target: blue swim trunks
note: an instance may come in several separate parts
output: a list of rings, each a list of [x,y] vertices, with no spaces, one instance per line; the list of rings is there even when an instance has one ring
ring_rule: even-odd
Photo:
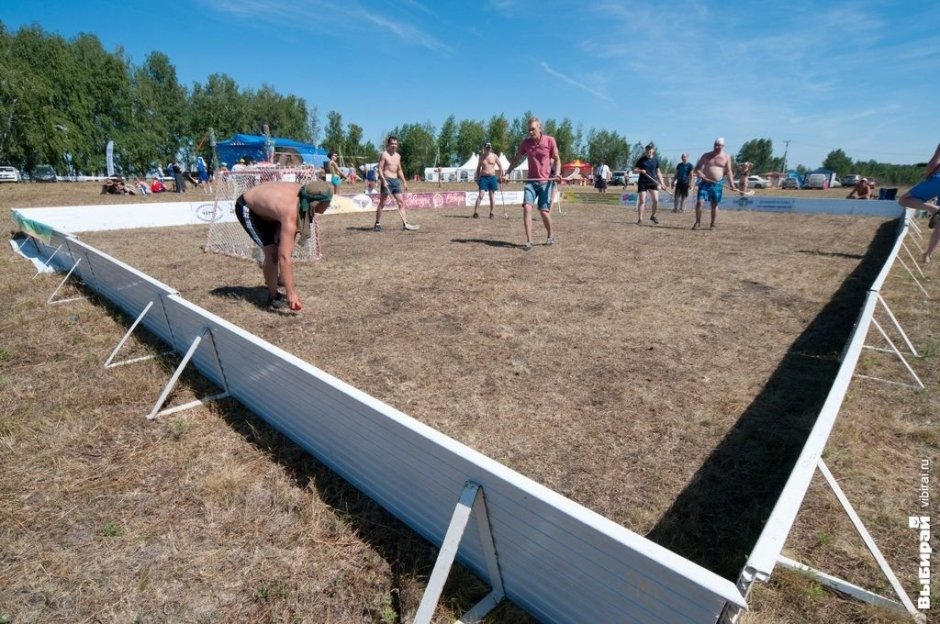
[[[386,178],[384,183],[381,185],[380,192],[381,195],[397,195],[402,193],[402,189],[401,180],[398,178]]]
[[[494,175],[489,176],[481,176],[478,181],[478,188],[480,192],[491,191],[498,191],[499,189],[498,178]]]
[[[712,182],[703,180],[699,182],[698,199],[705,200],[715,204],[721,203],[723,186],[723,181]]]
[[[940,173],[936,173],[922,181],[910,189],[909,194],[914,197],[922,201],[928,201],[936,197],[940,196]]]
[[[546,212],[550,211],[551,203],[551,194],[553,182],[526,182],[524,189],[524,204],[535,205],[537,199],[537,207],[539,211]]]

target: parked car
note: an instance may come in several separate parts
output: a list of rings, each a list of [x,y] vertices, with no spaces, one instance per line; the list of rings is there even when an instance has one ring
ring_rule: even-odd
[[[19,171],[15,167],[7,166],[0,166],[0,182],[17,182],[21,181],[21,177]]]
[[[853,187],[863,178],[858,174],[850,174],[852,175],[847,175],[842,178],[841,181],[842,186],[847,187]]]
[[[51,165],[37,165],[33,170],[31,176],[31,180],[39,182],[57,182],[57,176],[56,172]]]
[[[757,175],[750,175],[747,179],[749,188],[760,189],[764,189],[769,188],[771,184],[770,180],[761,177]]]
[[[630,184],[637,184],[639,178],[639,174],[633,172],[623,171],[613,171],[611,178],[611,185],[617,185],[626,186]]]
[[[781,182],[780,189],[800,189],[800,184],[798,179],[793,177],[784,178]]]

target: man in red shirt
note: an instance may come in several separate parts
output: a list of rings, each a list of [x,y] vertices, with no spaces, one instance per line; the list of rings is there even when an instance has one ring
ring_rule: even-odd
[[[528,158],[528,171],[524,191],[524,224],[526,239],[523,249],[528,252],[532,247],[531,235],[532,207],[536,205],[547,232],[546,245],[553,245],[555,241],[553,234],[550,213],[552,192],[555,182],[560,180],[561,160],[555,138],[542,133],[540,119],[533,116],[528,122],[528,137],[522,141],[513,160],[504,175],[504,180],[508,180],[510,174],[524,156]]]

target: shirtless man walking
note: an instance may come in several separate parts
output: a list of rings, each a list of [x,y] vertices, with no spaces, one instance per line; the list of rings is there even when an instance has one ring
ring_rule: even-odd
[[[492,152],[492,146],[490,142],[486,142],[483,147],[483,151],[479,158],[476,172],[476,176],[478,183],[478,196],[474,208],[473,218],[479,218],[478,211],[484,192],[488,191],[490,204],[489,219],[494,218],[494,209],[495,193],[499,188],[499,179],[496,175],[497,169],[501,178],[503,174],[503,169],[496,154]]]
[[[702,155],[694,168],[694,174],[698,180],[698,192],[695,207],[695,222],[692,229],[699,229],[701,225],[701,216],[703,201],[708,200],[711,205],[711,213],[710,228],[714,229],[716,222],[718,205],[722,198],[723,182],[726,178],[732,191],[736,191],[731,157],[723,152],[725,141],[720,137],[715,139],[713,150]]]
[[[399,143],[396,136],[388,136],[386,150],[382,152],[378,165],[378,174],[380,182],[380,200],[376,212],[374,231],[381,232],[382,228],[380,222],[383,209],[389,195],[392,195],[398,206],[398,210],[403,224],[403,230],[413,231],[418,230],[419,226],[408,223],[401,190],[407,191],[408,187],[401,165],[401,155],[397,152]]]
[[[303,186],[288,182],[268,182],[252,187],[235,201],[235,213],[239,222],[251,238],[262,250],[264,256],[262,270],[267,289],[269,310],[280,312],[298,311],[302,309],[302,303],[296,290],[292,267],[292,255],[295,245],[304,245],[310,235],[310,223],[313,218],[313,213],[322,214],[329,206],[333,196],[332,184],[324,181],[313,181]],[[277,290],[279,281],[285,286],[286,297]],[[299,234],[299,238],[295,243],[295,237]]]

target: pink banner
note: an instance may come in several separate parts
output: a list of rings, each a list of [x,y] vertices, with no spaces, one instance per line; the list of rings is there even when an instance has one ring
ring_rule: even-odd
[[[404,204],[406,209],[426,209],[446,207],[467,207],[466,191],[454,191],[452,192],[434,192],[402,193]],[[374,206],[377,206],[380,200],[380,195],[374,194],[370,196]],[[395,207],[395,203],[393,198],[389,198],[385,204],[386,209]]]

